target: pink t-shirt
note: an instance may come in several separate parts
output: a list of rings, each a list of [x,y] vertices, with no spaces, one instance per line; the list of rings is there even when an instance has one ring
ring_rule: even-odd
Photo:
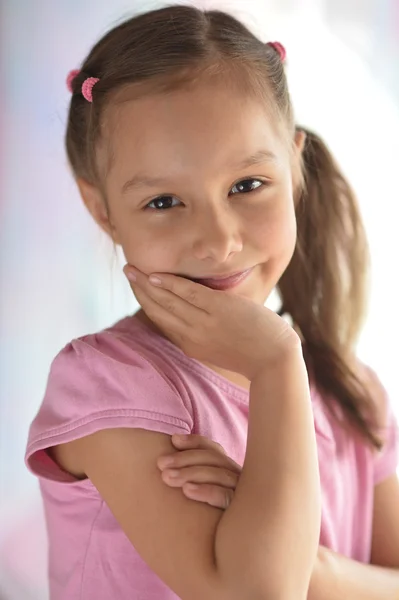
[[[26,464],[39,478],[44,503],[49,541],[49,575],[51,600],[176,600],[176,596],[145,563],[131,544],[90,480],[79,481],[59,468],[45,451],[49,447],[85,436],[101,429],[120,427],[142,428],[167,434],[196,432],[218,442],[237,463],[243,464],[246,444],[249,393],[245,389],[234,384],[197,361],[188,357],[178,348],[133,317],[127,317],[99,333],[80,337],[67,344],[53,360],[43,402],[31,426],[26,453]],[[373,486],[395,472],[397,464],[397,449],[395,421],[388,402],[388,434],[385,449],[377,458],[359,439],[352,439],[330,418],[316,389],[312,385],[311,393],[318,447],[323,502],[321,544],[358,561],[369,562],[370,553]]]

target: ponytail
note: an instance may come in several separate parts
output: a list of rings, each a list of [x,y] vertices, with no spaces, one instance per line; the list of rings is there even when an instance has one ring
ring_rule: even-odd
[[[297,242],[293,258],[277,285],[283,304],[278,314],[289,314],[303,341],[303,352],[309,373],[326,398],[327,407],[337,418],[339,411],[344,418],[342,425],[349,424],[363,436],[373,446],[380,449],[382,445],[374,430],[375,418],[373,411],[373,402],[359,370],[359,364],[355,356],[355,345],[366,316],[369,267],[369,250],[364,228],[355,196],[326,145],[316,134],[301,127],[307,136],[303,153],[303,172],[304,184],[296,206],[297,228]]]

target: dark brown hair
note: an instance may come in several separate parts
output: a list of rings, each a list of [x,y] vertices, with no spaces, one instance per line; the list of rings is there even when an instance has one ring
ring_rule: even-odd
[[[307,135],[300,175],[296,184],[295,197],[298,235],[294,255],[278,284],[282,305],[279,314],[289,314],[303,341],[303,351],[309,374],[321,392],[328,409],[347,427],[363,436],[373,446],[380,449],[381,443],[376,434],[376,420],[375,403],[366,384],[365,371],[355,355],[355,345],[365,318],[369,262],[368,245],[354,194],[322,140],[312,132],[296,126],[283,65],[276,50],[259,39],[231,15],[217,10],[206,11],[190,6],[175,5],[138,15],[118,25],[104,36],[92,49],[82,65],[80,73],[74,80],[66,136],[67,155],[75,177],[80,177],[102,188],[104,170],[99,168],[97,157],[99,145],[106,143],[106,109],[130,94],[165,92],[192,83],[202,77],[223,77],[229,84],[257,95],[282,126],[281,131],[291,145],[296,129],[303,129]],[[93,89],[93,103],[87,102],[81,94],[82,83],[88,77],[100,78]]]

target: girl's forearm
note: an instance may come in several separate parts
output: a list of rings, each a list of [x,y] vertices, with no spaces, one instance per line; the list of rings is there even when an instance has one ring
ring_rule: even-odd
[[[399,571],[395,569],[385,568],[357,562],[340,555],[324,547],[320,546],[316,563],[309,590],[308,600],[341,600],[345,598],[352,600],[399,600]]]
[[[226,580],[233,582],[237,597],[305,600],[318,548],[320,525],[320,486],[314,425],[307,374],[302,354],[299,350],[272,368],[266,370],[251,383],[247,448],[244,464],[232,503],[219,522],[215,543],[215,552],[217,567]],[[239,589],[243,573],[247,574],[246,581],[251,583],[253,595],[248,595],[248,587],[244,590]]]

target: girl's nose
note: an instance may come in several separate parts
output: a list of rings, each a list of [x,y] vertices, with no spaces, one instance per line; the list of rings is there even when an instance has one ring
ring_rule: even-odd
[[[239,225],[236,217],[225,211],[210,210],[196,219],[196,223],[192,233],[192,250],[195,257],[199,260],[211,259],[217,264],[221,264],[227,260],[230,255],[240,252],[243,246]]]

